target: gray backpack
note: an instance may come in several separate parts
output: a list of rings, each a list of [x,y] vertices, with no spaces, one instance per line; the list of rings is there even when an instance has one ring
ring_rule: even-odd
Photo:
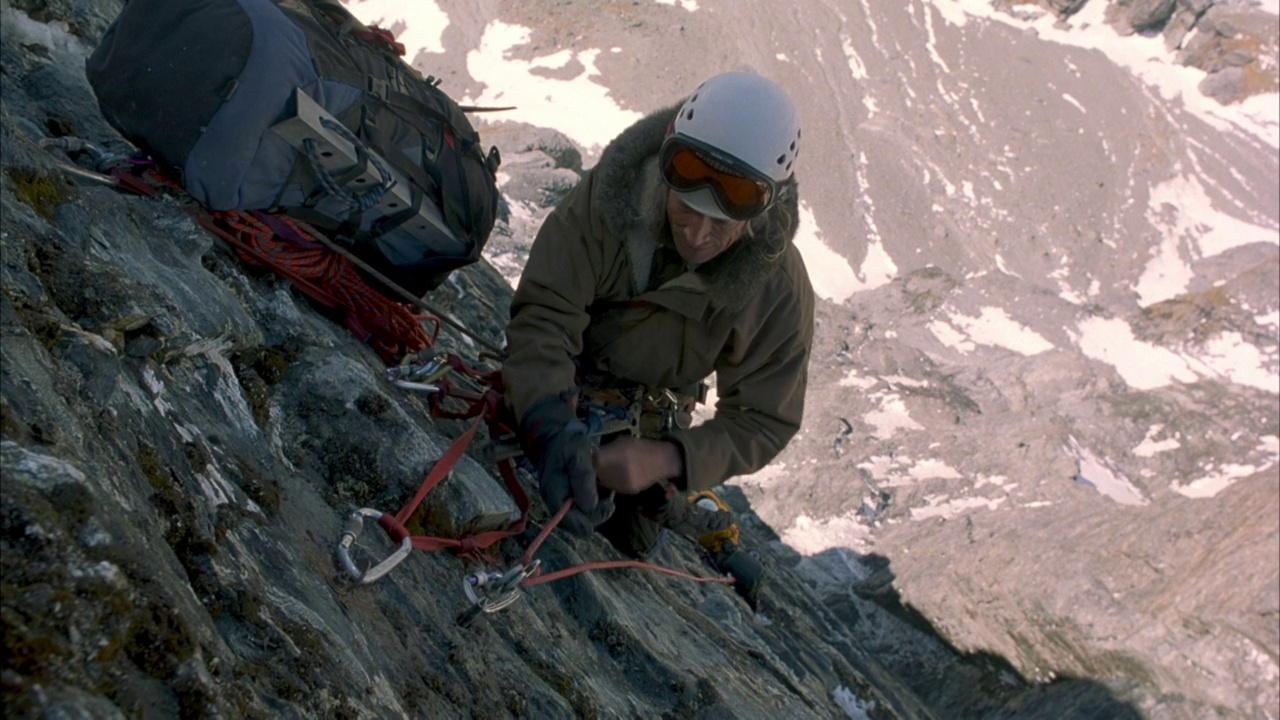
[[[404,51],[387,31],[364,26],[334,0],[129,0],[87,62],[87,74],[105,118],[126,138],[175,174],[192,197],[210,210],[269,210],[305,220],[349,247],[352,253],[416,296],[437,287],[452,270],[477,261],[493,227],[499,202],[494,175],[500,161],[495,147],[482,152],[478,135],[458,104],[398,57]]]

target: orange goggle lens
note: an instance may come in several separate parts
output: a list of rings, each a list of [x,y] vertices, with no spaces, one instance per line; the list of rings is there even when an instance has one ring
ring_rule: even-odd
[[[676,191],[690,191],[710,186],[725,214],[737,220],[746,220],[756,216],[767,206],[771,197],[771,190],[768,184],[762,181],[727,173],[712,167],[693,148],[680,147],[671,152],[664,165],[664,179]]]

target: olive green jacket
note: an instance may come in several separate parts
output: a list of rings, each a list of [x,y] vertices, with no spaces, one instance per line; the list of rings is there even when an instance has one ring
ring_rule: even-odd
[[[813,330],[814,297],[800,254],[791,243],[798,217],[794,183],[788,184],[776,203],[730,249],[694,270],[688,269],[673,247],[665,209],[666,189],[658,173],[657,155],[676,106],[640,120],[608,145],[599,162],[550,214],[536,237],[512,303],[504,377],[508,401],[518,419],[546,396],[575,394],[579,370],[602,373],[651,388],[686,389],[715,373],[718,397],[714,419],[669,436],[682,447],[687,474],[676,482],[692,490],[711,488],[732,476],[754,472],[772,460],[800,428]]]

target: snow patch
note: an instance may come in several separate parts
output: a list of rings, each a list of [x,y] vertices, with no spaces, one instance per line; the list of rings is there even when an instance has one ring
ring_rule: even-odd
[[[420,52],[433,53],[444,53],[442,37],[450,21],[435,0],[416,0],[409,4],[401,0],[349,0],[346,7],[352,14],[367,25],[375,25],[391,31],[399,42],[405,46],[407,59],[413,61]],[[426,72],[424,68],[415,66],[421,72]]]
[[[687,11],[692,12],[697,11],[699,8],[696,0],[655,0],[656,3],[661,5],[676,6],[680,7]]]
[[[1218,376],[1238,384],[1252,387],[1280,395],[1280,373],[1268,369],[1277,367],[1275,352],[1266,355],[1257,347],[1246,342],[1241,333],[1232,331],[1215,336],[1206,342],[1192,360],[1205,374]]]
[[[1030,357],[1056,347],[1036,332],[1012,319],[1002,307],[983,307],[978,316],[967,316],[957,312],[950,313],[950,322],[936,321],[930,323],[927,328],[944,344],[966,353],[975,349],[975,343],[995,347],[1001,347]]]
[[[927,328],[943,345],[956,350],[962,354],[967,354],[976,349],[976,345],[968,340],[966,336],[945,321],[933,321],[928,324]]]
[[[860,377],[856,369],[851,369],[837,384],[842,387],[855,387],[864,390],[874,387],[879,382],[876,378]]]
[[[856,80],[865,80],[868,76],[865,65],[853,47],[850,39],[847,35],[841,34],[840,37],[843,51],[845,55],[852,77]]]
[[[556,128],[592,153],[597,153],[611,140],[642,117],[641,113],[622,109],[609,95],[609,89],[595,80],[601,76],[594,63],[601,50],[591,49],[580,51],[565,50],[526,61],[514,58],[511,51],[530,44],[531,32],[529,28],[494,20],[486,26],[478,47],[467,54],[467,72],[488,88],[476,98],[462,98],[461,105],[497,106],[516,105],[520,110],[522,121],[533,125]],[[569,67],[574,60],[584,69],[570,80],[550,78],[534,71]]]
[[[949,519],[964,511],[979,508],[994,510],[1008,499],[1004,497],[991,499],[976,497],[950,499],[946,495],[926,498],[927,506],[911,508],[910,513],[913,520],[938,519]]]
[[[847,260],[825,244],[811,209],[807,203],[800,202],[800,220],[794,242],[802,257],[816,295],[838,303],[843,302],[859,290],[871,289],[888,283],[891,277],[870,279],[861,283]],[[868,248],[868,262],[871,258],[871,248]]]
[[[1109,461],[1096,455],[1081,445],[1073,436],[1068,436],[1068,446],[1063,448],[1077,460],[1079,469],[1076,478],[1077,483],[1091,488],[1123,505],[1142,506],[1149,502],[1142,492]]]
[[[857,519],[856,515],[850,513],[844,515],[823,519],[816,519],[806,515],[799,515],[791,526],[781,534],[782,541],[787,545],[803,555],[814,555],[835,548],[851,548],[859,552],[869,551],[872,541],[870,529]]]
[[[933,479],[962,479],[964,476],[941,460],[930,459],[919,462],[909,469],[908,474],[918,480]]]
[[[1185,483],[1175,482],[1170,485],[1173,490],[1187,497],[1196,499],[1211,498],[1240,480],[1273,468],[1280,462],[1280,436],[1273,436],[1262,437],[1254,452],[1263,454],[1265,464],[1253,465],[1230,463],[1217,467],[1211,464],[1204,468],[1209,474]]]
[[[1275,148],[1280,148],[1280,103],[1275,92],[1257,95],[1230,106],[1224,106],[1200,92],[1198,86],[1206,75],[1203,71],[1177,64],[1176,50],[1167,49],[1161,34],[1120,36],[1106,20],[1107,2],[1087,2],[1077,14],[1063,20],[1048,12],[1018,12],[1016,17],[1008,12],[1009,5],[988,0],[928,0],[948,23],[963,27],[969,17],[982,18],[1021,29],[1033,29],[1040,40],[1100,51],[1117,65],[1127,69],[1167,100],[1180,99],[1186,110],[1220,130],[1243,130]],[[1267,9],[1276,3],[1268,0]]]
[[[1216,256],[1233,248],[1255,243],[1280,245],[1280,232],[1236,218],[1214,208],[1212,203],[1199,179],[1193,175],[1180,174],[1152,188],[1147,216],[1154,226],[1164,228],[1164,237],[1133,290],[1139,295],[1139,302],[1144,306],[1169,299],[1185,292],[1194,274],[1188,261]]]
[[[1198,377],[1188,366],[1184,359],[1172,351],[1138,340],[1127,323],[1118,319],[1089,318],[1079,324],[1081,335],[1077,344],[1086,356],[1113,366],[1127,384],[1134,389],[1147,390],[1164,386],[1176,381],[1187,383],[1196,381]]]
[[[774,485],[776,481],[787,477],[787,464],[780,462],[767,465],[754,473],[735,477],[730,483],[742,486],[753,486],[763,488],[767,488]]]
[[[883,394],[878,396],[880,403],[879,409],[866,414],[862,417],[866,423],[875,427],[873,434],[877,439],[888,439],[899,431],[914,431],[925,430],[924,426],[913,420],[903,400],[897,394]]]
[[[1150,458],[1159,453],[1179,448],[1181,444],[1177,438],[1171,438],[1157,442],[1155,438],[1164,428],[1164,424],[1156,424],[1150,428],[1142,442],[1133,448],[1131,452],[1138,457]]]

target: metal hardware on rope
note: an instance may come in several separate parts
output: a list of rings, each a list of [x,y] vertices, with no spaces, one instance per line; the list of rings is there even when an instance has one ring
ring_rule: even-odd
[[[118,153],[109,154],[101,148],[94,144],[74,136],[61,136],[53,138],[44,138],[39,141],[39,146],[49,151],[62,150],[68,157],[84,153],[92,160],[93,167],[89,168],[74,162],[69,162],[55,157],[51,159],[54,165],[61,171],[72,177],[111,187],[119,187],[119,180],[115,177],[105,173],[113,166],[126,161],[128,156]]]
[[[467,626],[481,613],[494,613],[509,606],[520,598],[521,585],[525,580],[538,574],[541,564],[541,560],[534,560],[527,564],[519,563],[508,569],[505,573],[484,571],[467,575],[463,580],[463,588],[471,606],[459,616],[457,621],[460,626]]]
[[[351,513],[346,527],[338,544],[337,553],[339,562],[350,578],[358,584],[370,584],[381,578],[403,561],[413,549],[411,538],[407,537],[403,538],[398,549],[373,568],[363,571],[356,567],[350,556],[350,549],[362,531],[364,518],[368,517],[377,521],[382,519],[384,513],[374,509],[362,508]]]
[[[39,145],[47,150],[60,149],[69,156],[85,152],[93,162],[93,166],[89,171],[96,171],[95,175],[107,173],[114,166],[123,164],[129,161],[130,155],[123,153],[109,153],[96,144],[74,136],[62,136],[53,138],[44,138],[39,141]],[[82,166],[76,165],[80,169],[85,170]],[[69,167],[62,168],[70,171]],[[110,177],[103,175],[99,177]]]
[[[437,354],[418,362],[411,362],[411,357],[407,357],[400,365],[388,368],[387,373],[388,380],[397,387],[431,394],[440,393],[441,389],[436,383],[452,369],[445,358]]]

